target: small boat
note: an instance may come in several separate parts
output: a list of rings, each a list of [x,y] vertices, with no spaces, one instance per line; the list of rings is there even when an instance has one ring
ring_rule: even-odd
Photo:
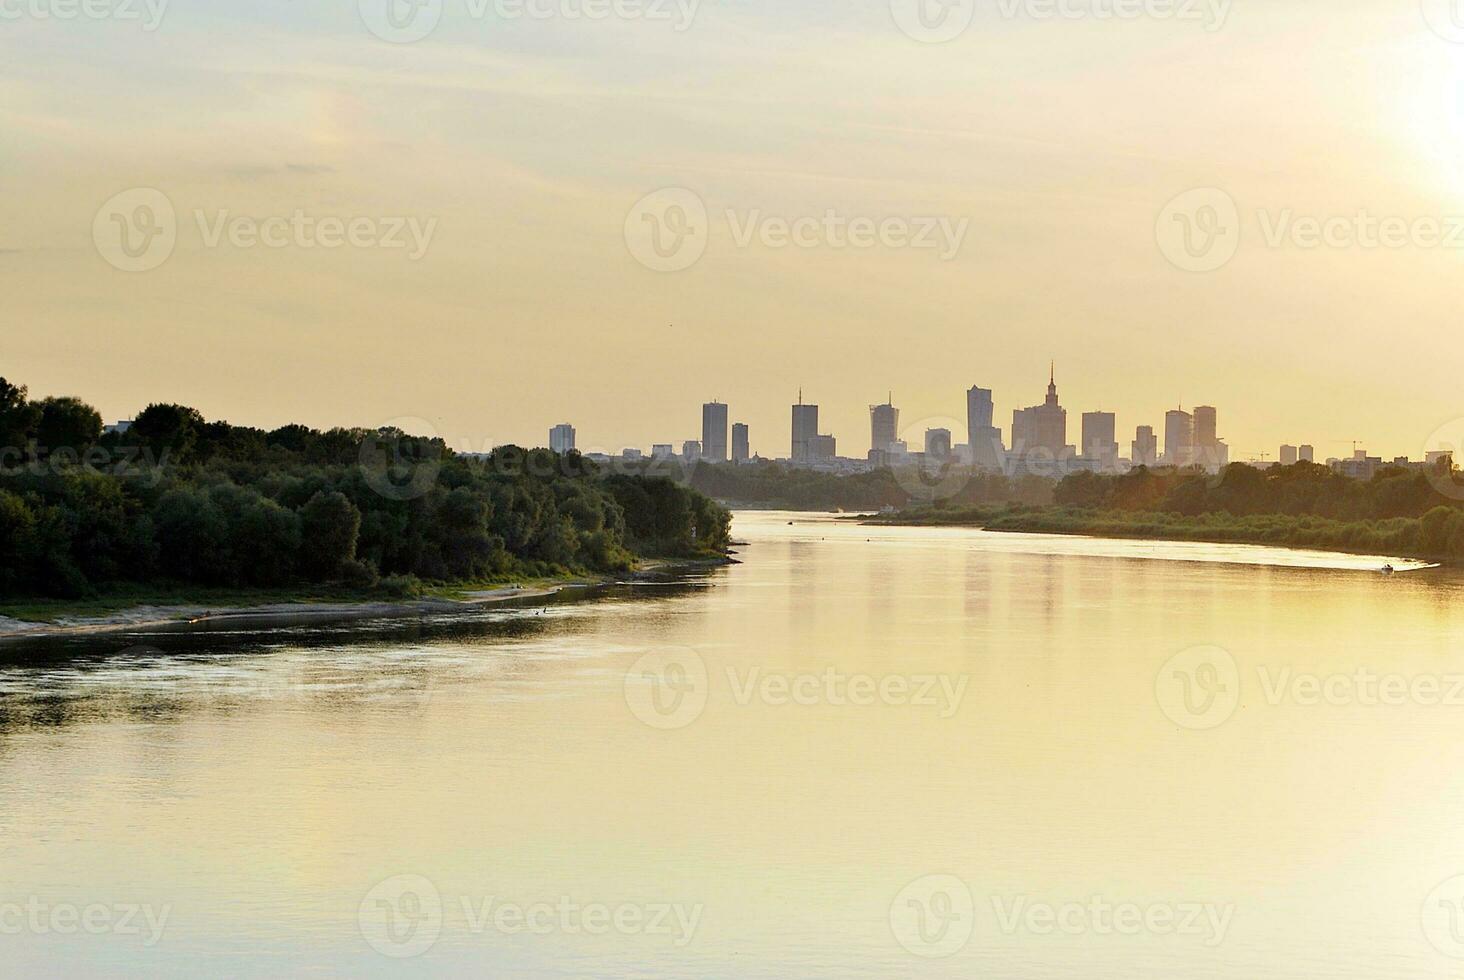
[[[1393,575],[1396,569],[1390,564],[1386,564],[1380,569],[1380,573],[1384,575]]]

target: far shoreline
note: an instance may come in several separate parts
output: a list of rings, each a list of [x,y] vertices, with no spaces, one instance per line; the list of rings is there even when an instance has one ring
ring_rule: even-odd
[[[201,604],[154,605],[144,602],[99,615],[58,616],[55,621],[32,621],[0,616],[0,647],[34,640],[110,635],[141,631],[176,633],[205,632],[220,628],[257,628],[472,611],[486,607],[549,598],[571,590],[585,591],[681,576],[697,570],[715,568],[737,563],[730,555],[713,558],[648,561],[626,575],[568,579],[564,581],[530,585],[512,585],[480,590],[466,589],[458,597],[434,596],[407,599],[305,600],[209,607]]]
[[[996,514],[984,518],[952,516],[944,520],[940,515],[900,512],[886,514],[868,513],[839,516],[866,526],[919,527],[959,527],[1006,534],[1032,534],[1120,541],[1150,541],[1180,544],[1193,543],[1225,545],[1246,545],[1300,552],[1330,553],[1424,564],[1431,568],[1459,566],[1460,562],[1445,556],[1429,555],[1393,549],[1366,548],[1312,541],[1300,542],[1271,540],[1259,535],[1205,535],[1201,526],[1193,522],[1175,526],[1195,529],[1198,533],[1182,535],[1150,534],[1110,523],[1099,527],[1077,528],[1059,526],[1046,514],[1039,510],[1023,514],[1004,515],[1012,522],[1005,527],[991,523]]]

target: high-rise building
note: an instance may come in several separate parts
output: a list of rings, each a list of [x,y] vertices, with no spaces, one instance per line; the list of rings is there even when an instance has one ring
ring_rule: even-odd
[[[1167,466],[1182,467],[1192,465],[1195,455],[1194,436],[1194,419],[1191,414],[1178,409],[1166,412],[1165,423],[1164,461]]]
[[[1081,445],[1082,455],[1095,461],[1099,469],[1103,471],[1116,470],[1119,450],[1115,435],[1116,418],[1113,412],[1089,412],[1082,415],[1082,426]]]
[[[682,456],[685,461],[690,462],[699,460],[702,456],[702,444],[696,440],[687,440],[683,442]]]
[[[891,445],[898,440],[898,428],[899,410],[892,405],[892,397],[886,404],[870,406],[871,424],[871,454],[889,454]]]
[[[1298,449],[1295,445],[1284,444],[1280,447],[1279,456],[1279,461],[1281,466],[1289,466],[1295,464],[1298,460]]]
[[[810,462],[831,462],[837,457],[835,436],[828,434],[815,434],[809,441]]]
[[[1044,404],[1014,411],[1011,450],[1018,454],[1030,454],[1034,452],[1046,452],[1057,458],[1063,455],[1067,449],[1066,436],[1067,412],[1059,404],[1054,371],[1051,375]]]
[[[743,423],[734,423],[732,427],[732,460],[734,464],[744,463],[750,460],[749,437],[749,426]]]
[[[728,457],[728,405],[714,401],[703,405],[702,412],[702,458],[712,462],[725,462]]]
[[[1210,406],[1197,406],[1193,414],[1194,435],[1193,440],[1193,462],[1201,465],[1206,469],[1213,472],[1223,468],[1229,450],[1222,450],[1220,441],[1217,436],[1217,413],[1215,408]]]
[[[576,430],[572,425],[565,423],[554,426],[549,432],[549,446],[552,451],[562,454],[576,450]]]
[[[812,441],[818,434],[818,405],[803,405],[801,390],[799,402],[792,406],[792,435],[791,460],[795,463],[807,463],[812,461]]]
[[[1131,445],[1131,462],[1135,466],[1155,467],[1158,461],[1158,443],[1153,427],[1145,425],[1136,427],[1135,437]]]
[[[1313,445],[1303,445],[1299,447],[1299,461],[1304,461],[1309,463],[1313,463],[1315,454]]]
[[[967,393],[968,425],[968,441],[973,465],[990,469],[1000,469],[1005,450],[1000,429],[993,426],[994,415],[993,392],[974,385]]]
[[[945,460],[950,457],[952,446],[952,434],[949,429],[941,428],[926,429],[925,438],[925,454],[928,460]]]

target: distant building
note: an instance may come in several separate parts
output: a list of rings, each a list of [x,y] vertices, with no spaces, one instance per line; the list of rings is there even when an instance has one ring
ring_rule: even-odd
[[[1279,464],[1283,466],[1290,466],[1295,464],[1298,460],[1298,449],[1295,445],[1284,444],[1280,446],[1279,455]]]
[[[637,448],[625,448],[622,452],[622,458],[628,461],[637,461],[643,459],[643,453],[641,449]]]
[[[952,447],[952,434],[949,429],[941,428],[926,429],[925,438],[925,455],[929,461],[943,461],[951,457]]]
[[[1005,452],[1001,430],[993,426],[994,416],[993,392],[974,385],[967,394],[968,440],[970,464],[989,469],[1001,469]]]
[[[1217,436],[1217,410],[1210,406],[1197,406],[1193,414],[1194,435],[1193,440],[1193,462],[1202,466],[1210,472],[1217,472],[1228,463],[1228,449]]]
[[[1165,424],[1164,463],[1169,466],[1182,467],[1191,465],[1195,459],[1194,428],[1194,420],[1192,415],[1179,409],[1166,412]]]
[[[793,463],[809,463],[813,460],[812,442],[818,434],[818,405],[803,405],[801,390],[799,402],[792,406],[792,432],[791,459]]]
[[[827,434],[815,434],[810,440],[810,457],[809,462],[818,463],[826,463],[833,462],[837,456],[835,436]]]
[[[652,447],[652,459],[669,459],[675,456],[673,444],[654,444]]]
[[[892,444],[898,440],[898,428],[899,410],[892,405],[892,397],[886,404],[870,406],[871,426],[871,453],[888,453]]]
[[[1351,458],[1343,460],[1329,460],[1329,464],[1334,471],[1346,476],[1362,480],[1370,480],[1383,465],[1382,457],[1373,457],[1368,455],[1366,450],[1355,450]]]
[[[1145,425],[1136,427],[1135,437],[1131,445],[1131,460],[1133,467],[1143,466],[1152,468],[1158,464],[1158,442],[1153,427]]]
[[[683,442],[682,451],[682,458],[687,462],[692,462],[702,459],[702,444],[696,440],[688,440]]]
[[[702,405],[702,458],[712,462],[725,462],[728,458],[728,406],[716,401]]]
[[[1315,462],[1315,456],[1314,447],[1310,445],[1303,445],[1299,447],[1298,457],[1300,461],[1311,463]]]
[[[801,390],[799,402],[792,406],[792,446],[791,461],[797,465],[828,464],[836,459],[835,438],[831,435],[818,433],[818,405],[804,405]]]
[[[1046,398],[1044,404],[1014,411],[1011,449],[1014,454],[1029,455],[1036,453],[1051,454],[1052,459],[1062,457],[1068,448],[1066,441],[1067,412],[1060,405],[1056,387],[1054,370],[1051,375]]]
[[[552,451],[562,454],[576,450],[576,430],[572,425],[565,423],[554,426],[550,431],[549,438],[549,446]]]
[[[749,426],[740,422],[732,425],[732,460],[734,464],[750,461],[749,436]]]
[[[121,420],[114,424],[104,426],[103,431],[104,434],[123,434],[129,431],[133,424],[132,420]]]
[[[1082,415],[1081,443],[1081,454],[1093,461],[1093,465],[1101,472],[1111,472],[1117,469],[1119,448],[1115,436],[1116,417],[1112,412],[1089,412]]]

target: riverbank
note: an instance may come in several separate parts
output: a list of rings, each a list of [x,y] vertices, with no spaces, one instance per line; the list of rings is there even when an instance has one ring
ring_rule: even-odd
[[[1458,563],[1456,554],[1422,546],[1428,535],[1421,519],[1408,518],[1347,522],[1307,515],[1266,514],[1240,517],[1223,513],[1188,516],[1172,513],[1136,511],[1105,511],[1066,507],[982,507],[962,509],[923,509],[883,515],[861,515],[861,523],[880,525],[974,527],[990,531],[1187,542],[1266,545],[1353,554],[1380,555],[1425,562]]]
[[[646,560],[629,575],[548,579],[483,587],[465,584],[435,586],[424,596],[398,599],[343,589],[326,595],[291,596],[278,590],[181,590],[182,601],[145,601],[132,593],[77,602],[48,600],[0,605],[0,642],[47,637],[100,634],[140,630],[204,630],[449,613],[550,597],[563,592],[660,579],[734,563],[735,558]],[[167,593],[168,600],[180,593]]]

